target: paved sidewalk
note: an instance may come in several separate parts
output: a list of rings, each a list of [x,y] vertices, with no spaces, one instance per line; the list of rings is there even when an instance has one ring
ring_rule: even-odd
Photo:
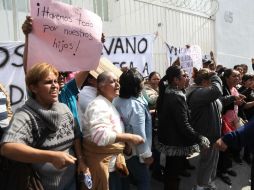
[[[237,176],[235,177],[230,177],[232,181],[232,187],[229,186],[217,178],[215,182],[217,187],[217,190],[250,190],[250,184],[249,180],[250,176],[250,166],[244,162],[243,165],[240,165],[233,162],[233,171],[234,169],[237,173]],[[191,190],[195,183],[196,175],[196,170],[192,170],[194,171],[188,170],[192,173],[191,177],[187,178],[183,177],[181,179],[180,190]],[[152,180],[151,189],[152,190],[163,190],[163,184],[155,180]],[[196,157],[189,160],[191,164],[196,166],[198,162],[199,156]],[[132,190],[136,190],[135,186],[134,188],[133,186]]]

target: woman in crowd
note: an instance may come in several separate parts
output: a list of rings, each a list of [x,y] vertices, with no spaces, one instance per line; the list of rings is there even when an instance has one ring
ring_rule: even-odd
[[[221,118],[222,104],[218,98],[222,96],[222,83],[221,79],[217,76],[215,72],[208,71],[210,69],[201,69],[198,71],[194,69],[193,77],[195,84],[187,89],[187,99],[188,105],[191,111],[191,123],[195,131],[202,135],[207,137],[212,145],[220,137],[221,131]],[[200,158],[198,166],[197,177],[197,183],[196,190],[204,190],[205,188],[216,189],[214,182],[216,176],[216,172],[217,164],[219,156],[219,151],[212,146],[208,149],[200,152]]]
[[[117,77],[111,72],[102,72],[97,79],[97,91],[99,95],[89,104],[81,120],[83,123],[83,151],[87,164],[90,168],[93,182],[93,189],[98,190],[120,190],[122,189],[120,172],[124,176],[128,175],[128,171],[126,167],[125,160],[122,154],[125,146],[124,142],[136,144],[140,144],[144,142],[143,138],[138,135],[128,134],[130,133],[124,133],[124,127],[121,121],[119,114],[113,105],[112,102],[115,97],[119,95],[119,83]]]
[[[244,112],[246,116],[246,119],[249,121],[253,119],[254,119],[254,85],[254,75],[252,74],[245,74],[242,79],[242,87],[238,89],[239,93],[247,97],[243,100],[245,100],[246,104],[244,107]]]
[[[153,139],[157,132],[157,124],[158,122],[156,110],[156,104],[158,96],[159,89],[158,86],[160,79],[161,78],[159,73],[154,71],[153,73],[152,71],[148,77],[148,80],[146,84],[145,82],[144,88],[142,91],[142,93],[144,97],[148,103],[149,108],[152,118],[152,130],[153,128],[152,135]],[[160,154],[155,148],[153,143],[152,145],[152,149],[154,160],[154,162],[151,167],[152,167],[153,172],[152,173],[152,177],[156,179],[161,180],[162,176],[162,169],[160,165]]]
[[[239,127],[239,119],[238,114],[239,106],[243,105],[245,97],[238,93],[237,88],[236,90],[236,85],[238,85],[240,80],[240,75],[239,71],[232,69],[226,69],[222,72],[223,90],[223,96],[219,99],[221,99],[223,105],[222,116],[222,135],[224,135],[229,132],[236,130],[237,127]],[[232,159],[230,158],[229,151],[225,151],[227,152],[220,152],[217,170],[217,176],[221,178],[223,182],[227,183],[228,185],[232,184],[231,180],[228,176],[228,174],[232,176],[237,176],[236,172],[231,169],[232,167]],[[229,150],[235,152],[235,156],[236,155],[240,152],[237,150]]]
[[[73,130],[78,128],[74,127],[74,119],[72,114],[66,105],[58,102],[59,86],[57,81],[58,75],[58,71],[52,66],[46,63],[41,63],[33,66],[28,72],[26,76],[26,84],[31,96],[21,108],[17,110],[10,124],[1,141],[1,155],[2,155],[14,160],[26,163],[31,163],[34,169],[38,174],[41,180],[43,187],[48,190],[63,189],[76,190],[75,175],[75,163],[78,159],[78,171],[89,172],[83,161],[81,154],[80,140],[80,136],[77,136],[78,132]],[[34,146],[38,144],[37,141],[44,135],[45,137],[39,148]],[[74,144],[75,153],[72,148]]]
[[[209,140],[205,137],[195,132],[190,124],[190,116],[187,105],[185,96],[182,90],[186,83],[186,77],[183,70],[178,66],[170,66],[167,70],[165,76],[161,80],[159,86],[160,90],[159,91],[158,104],[157,104],[159,124],[158,127],[158,141],[157,146],[158,150],[166,155],[166,164],[164,174],[164,190],[179,190],[179,181],[180,183],[179,175],[184,168],[185,157],[190,155],[195,152],[199,151],[198,143],[202,147],[209,148]]]
[[[159,73],[154,71],[155,72],[151,72],[148,78],[148,80],[147,84],[144,85],[144,87],[143,92],[142,90],[143,95],[147,101],[149,106],[149,109],[155,109],[158,96],[158,86],[160,79],[161,78]]]
[[[247,103],[246,104],[244,107],[244,113],[246,117],[247,121],[253,121],[254,117],[254,80],[254,75],[252,74],[245,74],[242,79],[242,84],[241,88],[239,88],[238,92],[242,94],[247,97],[243,100]],[[244,149],[243,160],[245,160],[249,165],[251,162],[251,156],[249,150],[250,149],[246,146]]]
[[[143,78],[141,74],[135,69],[131,69],[124,72],[120,77],[120,92],[119,97],[114,100],[114,104],[119,112],[124,124],[125,130],[130,133],[139,135],[146,141],[142,144],[138,145],[131,145],[131,154],[128,158],[126,162],[131,176],[138,188],[138,190],[150,190],[150,179],[149,170],[148,166],[153,162],[152,151],[151,153],[152,135],[152,129],[151,116],[149,112],[148,105],[146,101],[142,95],[143,83]],[[129,180],[127,183],[127,188],[129,185]]]

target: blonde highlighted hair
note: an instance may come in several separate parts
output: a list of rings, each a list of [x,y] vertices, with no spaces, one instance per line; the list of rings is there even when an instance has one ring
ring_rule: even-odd
[[[54,73],[58,78],[58,70],[53,66],[47,63],[43,62],[44,63],[39,63],[32,66],[28,71],[26,75],[25,81],[26,79],[26,85],[29,90],[30,90],[29,87],[31,85],[35,85],[42,80],[48,76],[51,72]]]

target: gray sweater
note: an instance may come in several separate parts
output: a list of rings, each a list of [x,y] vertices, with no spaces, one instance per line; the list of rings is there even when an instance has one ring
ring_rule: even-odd
[[[2,142],[9,142],[22,143],[34,147],[37,143],[36,141],[41,138],[42,131],[46,128],[50,131],[42,145],[37,148],[41,149],[50,150],[64,151],[69,153],[73,155],[72,147],[74,139],[74,120],[72,115],[68,107],[64,104],[58,102],[54,103],[51,109],[47,110],[43,108],[34,100],[31,97],[25,104],[25,105],[18,109],[12,119],[8,128],[3,137]],[[69,185],[74,179],[75,171],[75,167],[76,166],[72,165],[61,170],[56,169],[51,163],[44,163],[40,164],[33,164],[33,167],[37,170],[40,177],[41,177],[42,183],[45,189],[49,190],[53,190],[68,189]],[[31,115],[27,113],[27,109],[31,114]]]
[[[211,77],[211,87],[203,87],[195,85],[195,84],[188,88],[186,93],[187,97],[187,102],[189,106],[191,113],[191,123],[193,128],[199,133],[204,136],[208,138],[211,144],[215,142],[220,137],[221,131],[221,118],[222,104],[218,98],[222,96],[222,82],[220,78],[216,75]]]

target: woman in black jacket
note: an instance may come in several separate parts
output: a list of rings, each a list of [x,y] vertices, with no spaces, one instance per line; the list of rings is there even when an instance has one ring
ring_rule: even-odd
[[[205,148],[209,147],[209,140],[205,137],[200,135],[194,131],[190,124],[190,115],[189,113],[185,95],[182,91],[184,88],[186,80],[186,75],[182,69],[178,66],[170,66],[167,70],[165,75],[160,82],[159,87],[159,95],[157,104],[158,114],[158,141],[157,146],[158,150],[166,155],[165,177],[164,180],[164,190],[178,190],[179,184],[180,181],[178,177],[184,166],[185,157],[190,155],[195,152],[199,151],[199,147],[198,144]]]

